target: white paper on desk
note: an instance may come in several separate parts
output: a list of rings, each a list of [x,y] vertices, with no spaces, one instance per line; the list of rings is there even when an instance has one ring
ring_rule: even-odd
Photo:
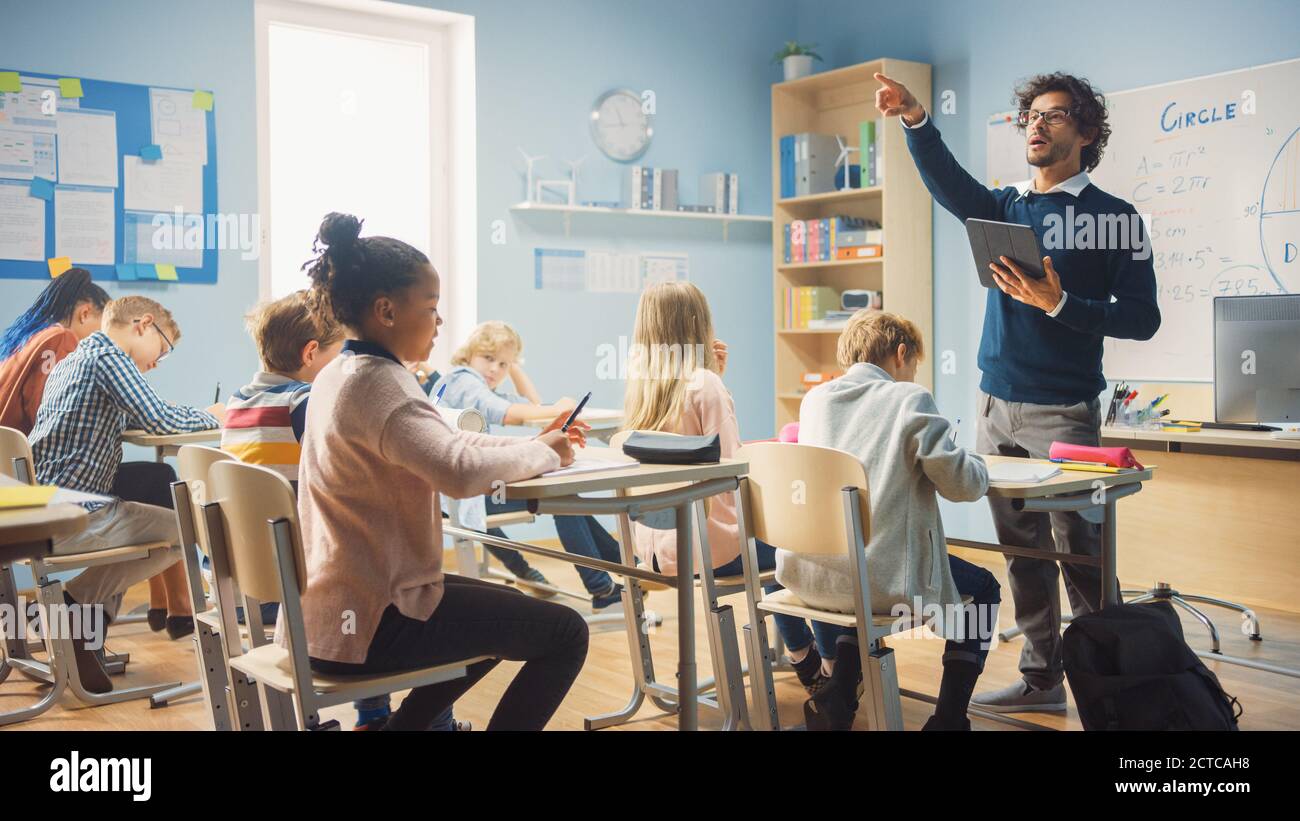
[[[540,478],[544,478],[631,467],[639,464],[633,459],[610,459],[579,455],[571,465],[542,474]]]
[[[47,504],[80,504],[95,503],[106,504],[115,500],[111,497],[77,491],[65,488],[58,488]]]
[[[119,185],[117,155],[116,112],[90,109],[61,109],[57,112],[58,182],[64,184],[98,186],[115,188]]]
[[[138,156],[128,155],[123,157],[124,182],[123,206],[126,210],[172,213],[179,207],[184,214],[202,214],[202,165],[188,161],[164,159],[157,161],[145,161]]]
[[[29,131],[7,128],[0,128],[0,177],[12,179],[31,180],[35,170],[35,157],[34,134]]]
[[[70,188],[59,184],[55,190],[55,256],[68,258],[75,264],[115,264],[114,192],[110,189]]]
[[[1061,473],[1061,469],[1053,465],[1029,462],[999,462],[988,465],[989,482],[1026,483],[1040,483]]]
[[[153,142],[161,147],[164,161],[174,160],[194,163],[201,166],[208,163],[207,144],[206,111],[193,106],[193,92],[158,88],[150,88],[151,127]]]
[[[44,251],[46,232],[45,201],[31,196],[29,190],[30,184],[26,182],[0,180],[0,259],[10,260],[42,261],[46,258]]]

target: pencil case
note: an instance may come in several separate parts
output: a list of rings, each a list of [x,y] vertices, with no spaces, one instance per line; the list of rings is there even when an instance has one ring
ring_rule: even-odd
[[[716,463],[720,461],[720,438],[718,434],[707,436],[682,436],[637,432],[630,435],[623,445],[624,454],[641,462],[651,464],[687,464]]]
[[[1128,447],[1096,447],[1071,444],[1054,440],[1049,449],[1049,459],[1066,459],[1075,461],[1096,462],[1119,468],[1131,468],[1144,469]]]

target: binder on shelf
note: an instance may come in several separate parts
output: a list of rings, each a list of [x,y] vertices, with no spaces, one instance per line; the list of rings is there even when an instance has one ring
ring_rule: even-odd
[[[780,181],[780,198],[788,198],[795,196],[795,164],[794,157],[795,135],[785,135],[780,138],[779,145]]]
[[[839,153],[839,144],[835,136],[810,133],[796,134],[796,196],[806,196],[823,193],[828,193],[835,190],[836,164]]]
[[[727,213],[734,214],[739,214],[739,196],[738,192],[739,186],[738,174],[732,173],[727,175],[727,185],[728,209]]]

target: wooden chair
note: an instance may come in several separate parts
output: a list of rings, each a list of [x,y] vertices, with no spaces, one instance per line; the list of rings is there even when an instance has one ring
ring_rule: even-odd
[[[757,657],[767,652],[765,614],[782,614],[856,628],[862,665],[864,690],[860,709],[865,709],[869,729],[903,730],[901,706],[894,652],[883,645],[886,636],[921,625],[916,621],[902,626],[898,617],[875,614],[871,605],[865,550],[871,528],[866,470],[856,456],[836,449],[789,443],[759,443],[743,446],[734,457],[748,462],[749,471],[738,489],[738,515],[744,540],[743,562],[751,614],[751,670]],[[796,554],[823,555],[848,552],[853,572],[854,613],[840,613],[810,607],[787,589],[764,596],[756,568],[755,538]],[[768,658],[757,665],[763,674],[751,676],[756,718],[767,729],[780,729]]]
[[[42,614],[42,635],[47,661],[42,662],[32,657],[31,652],[42,648],[41,644],[32,645],[21,639],[5,640],[2,681],[13,668],[34,680],[52,685],[39,701],[26,707],[0,714],[0,726],[30,719],[43,714],[69,689],[84,703],[95,705],[115,703],[149,696],[177,686],[175,682],[116,689],[102,694],[89,693],[82,687],[70,636],[46,623]],[[168,542],[150,542],[81,552],[55,550],[55,555],[29,561],[43,613],[61,613],[66,606],[63,583],[52,574],[107,564],[143,559],[171,548]],[[20,481],[35,484],[34,458],[27,437],[16,429],[0,427],[0,471]],[[0,601],[18,606],[16,586],[10,565],[0,568]],[[123,673],[130,656],[105,653],[105,669],[111,674]],[[16,612],[17,618],[26,618],[26,613]]]
[[[227,651],[232,684],[239,680],[256,685],[263,711],[263,726],[269,729],[338,729],[337,721],[321,722],[320,711],[325,707],[463,677],[468,666],[486,658],[480,657],[392,674],[345,676],[326,676],[310,670],[300,596],[308,584],[294,493],[286,478],[264,467],[225,460],[209,467],[209,501],[203,507],[222,622],[223,643]],[[242,653],[235,628],[233,587],[238,584],[252,637],[256,643],[261,602],[279,601],[287,647],[267,642]],[[244,710],[236,688],[231,699],[242,723]]]
[[[220,636],[221,621],[214,594],[210,599],[204,592],[202,571],[198,551],[208,557],[211,553],[201,513],[202,505],[206,502],[208,473],[212,464],[235,459],[234,455],[216,448],[196,445],[185,445],[180,448],[177,455],[179,480],[172,485],[173,504],[184,553],[186,575],[194,608],[195,629],[193,642],[200,675],[197,682],[184,685],[175,691],[155,694],[150,700],[154,707],[166,707],[170,700],[201,690],[213,721],[214,729],[221,731],[232,729],[225,655]]]

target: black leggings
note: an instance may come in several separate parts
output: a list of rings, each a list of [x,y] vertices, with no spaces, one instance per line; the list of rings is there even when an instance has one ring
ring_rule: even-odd
[[[429,620],[422,621],[404,617],[393,604],[385,610],[362,665],[311,658],[312,669],[329,676],[395,672],[482,655],[494,658],[468,666],[466,677],[414,689],[388,721],[389,730],[427,730],[431,722],[497,665],[499,659],[525,662],[501,698],[486,729],[491,730],[542,730],[559,706],[582,667],[589,646],[586,621],[573,609],[528,597],[513,588],[449,574],[444,577],[444,596]]]

